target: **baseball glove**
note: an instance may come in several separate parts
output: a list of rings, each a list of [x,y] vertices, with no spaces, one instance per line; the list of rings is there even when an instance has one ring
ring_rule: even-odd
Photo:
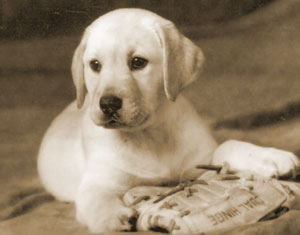
[[[222,173],[222,167],[206,166],[200,167],[210,169],[196,180],[184,182],[175,187],[155,187],[147,186],[137,187],[130,190],[125,194],[123,199],[126,205],[137,210],[139,215],[136,221],[136,229],[139,231],[147,231],[151,230],[176,234],[192,234],[211,231],[255,222],[275,218],[293,207],[297,198],[300,194],[300,188],[299,184],[292,182],[276,180],[277,179],[264,180],[241,178],[235,175]]]

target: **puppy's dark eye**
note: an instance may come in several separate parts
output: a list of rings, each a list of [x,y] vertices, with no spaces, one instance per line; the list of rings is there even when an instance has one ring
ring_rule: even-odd
[[[130,69],[132,70],[136,70],[144,68],[147,64],[149,62],[145,59],[140,57],[135,57],[131,60],[130,65]]]
[[[92,60],[91,62],[90,60],[90,65],[91,69],[95,72],[100,72],[101,68],[101,65],[99,61],[97,60]]]

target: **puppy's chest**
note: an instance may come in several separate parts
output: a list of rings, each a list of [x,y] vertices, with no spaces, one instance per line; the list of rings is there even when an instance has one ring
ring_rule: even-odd
[[[158,160],[158,161],[162,161],[165,159],[169,159],[174,153],[178,151],[176,143],[177,142],[175,137],[172,137],[162,131],[163,132],[158,132],[154,134],[144,133],[137,135],[131,135],[123,137],[122,135],[119,140],[121,148],[123,147],[126,152],[130,154],[134,154]]]
[[[178,139],[174,134],[162,131],[159,131],[150,133],[146,132],[138,133],[126,133],[126,135],[122,133],[113,133],[111,132],[107,135],[94,145],[98,150],[92,152],[97,153],[98,157],[103,159],[111,164],[115,165],[116,168],[120,168],[124,171],[142,178],[147,178],[154,181],[164,179],[168,180],[180,177],[184,168],[184,158],[186,154],[180,146]],[[110,157],[105,157],[108,152]],[[102,151],[104,146],[105,151]]]
[[[147,141],[142,141],[134,142],[128,141],[120,150],[119,155],[124,161],[124,159],[136,169],[142,172],[148,172],[153,174],[154,178],[158,177],[159,178],[163,177],[167,179],[176,177],[181,174],[183,168],[184,160],[183,155],[179,149],[169,140],[165,139],[165,141],[158,141],[156,140],[152,141],[148,139]]]

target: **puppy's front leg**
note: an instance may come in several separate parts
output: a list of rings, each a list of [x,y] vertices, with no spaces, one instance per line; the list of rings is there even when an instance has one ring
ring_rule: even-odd
[[[262,147],[252,144],[245,142],[233,140],[229,140],[224,143],[217,148],[214,153],[212,163],[217,165],[226,162],[229,164],[230,170],[238,173],[245,174],[267,178],[276,177],[293,177],[297,172],[300,166],[300,162],[298,158],[291,152],[285,151],[279,149]]]
[[[120,183],[113,177],[108,178],[109,175],[100,175],[87,174],[84,178],[79,188],[75,202],[76,206],[76,215],[78,221],[88,226],[89,230],[94,233],[110,231],[128,231],[132,228],[129,222],[128,222],[131,217],[135,216],[135,211],[130,208],[124,206],[124,205],[120,198],[128,188]]]

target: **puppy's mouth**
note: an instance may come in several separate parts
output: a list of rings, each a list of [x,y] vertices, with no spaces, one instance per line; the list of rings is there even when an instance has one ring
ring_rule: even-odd
[[[124,127],[126,127],[126,124],[123,123],[115,120],[113,119],[108,122],[103,124],[103,126],[104,128],[113,129]]]
[[[145,119],[128,123],[123,122],[119,120],[115,120],[113,119],[107,122],[102,125],[104,128],[111,129],[135,129],[135,128],[143,126],[143,124],[148,120],[146,117]]]
[[[146,117],[143,118],[134,120],[135,121],[126,122],[120,118],[111,118],[104,123],[100,125],[107,129],[124,129],[128,130],[129,129],[133,129],[133,130],[139,127],[141,127],[147,122],[148,118]]]
[[[105,128],[112,129],[124,127],[128,126],[124,123],[121,119],[119,114],[118,113],[114,113],[114,114],[110,116],[106,116],[104,123],[102,123],[102,126]]]
[[[98,126],[102,126],[103,128],[110,129],[135,129],[140,127],[142,128],[148,120],[149,119],[149,115],[145,115],[141,113],[137,115],[131,116],[126,117],[128,116],[122,117],[119,113],[115,113],[112,115],[108,116],[97,112],[92,114],[92,119],[94,123]]]

